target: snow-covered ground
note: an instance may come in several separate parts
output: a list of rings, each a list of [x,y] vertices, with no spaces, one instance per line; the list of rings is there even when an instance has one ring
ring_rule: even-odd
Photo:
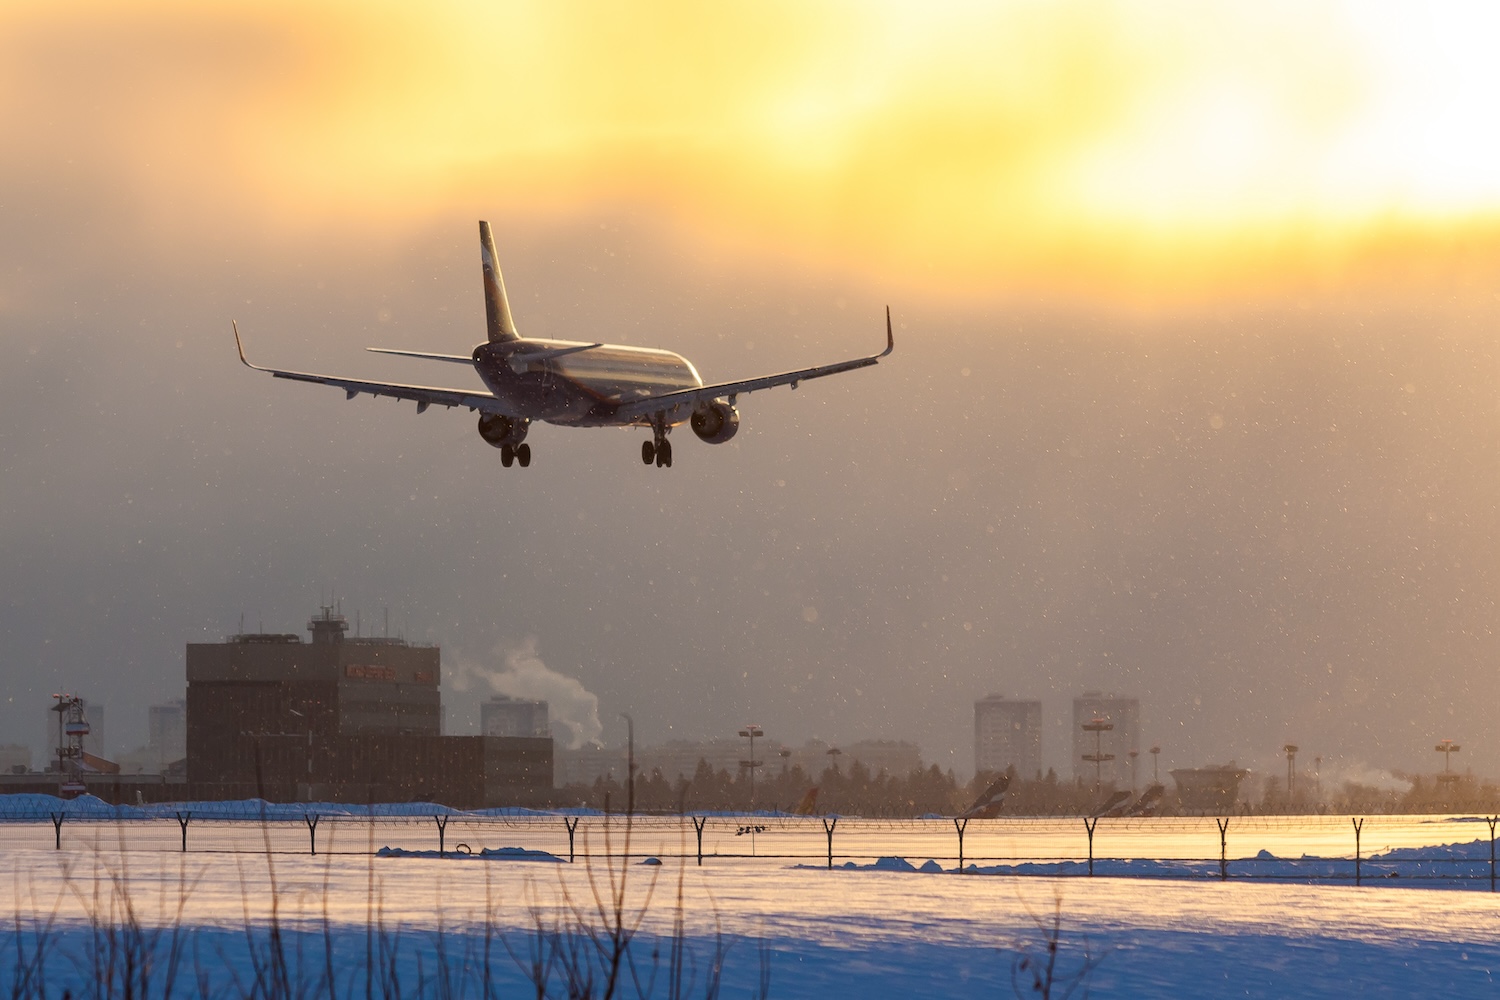
[[[313,994],[330,969],[341,993],[364,995],[365,970],[378,969],[375,995],[445,995],[438,968],[448,968],[448,995],[477,995],[488,966],[500,996],[526,989],[538,929],[607,928],[613,880],[625,871],[625,915],[643,914],[642,935],[633,950],[642,987],[657,952],[654,996],[669,996],[670,948],[679,914],[692,986],[683,995],[703,996],[719,939],[726,945],[721,996],[754,996],[766,971],[771,997],[1010,995],[1017,957],[1042,957],[1053,913],[1060,914],[1060,971],[1094,963],[1086,981],[1092,996],[1217,996],[1473,995],[1496,992],[1493,971],[1500,971],[1500,896],[1488,892],[1489,826],[1456,818],[1371,818],[1362,832],[1365,886],[1352,884],[1354,834],[1347,817],[1232,821],[1228,832],[1229,882],[1218,879],[1219,836],[1213,820],[1103,820],[1095,834],[1096,878],[1084,877],[1087,841],[1081,821],[1004,820],[969,825],[965,859],[979,858],[972,875],[955,874],[957,840],[951,822],[889,823],[841,819],[834,832],[835,868],[827,870],[822,820],[716,816],[704,832],[705,864],[696,865],[694,829],[678,820],[643,820],[632,835],[630,864],[604,860],[605,822],[586,816],[577,834],[578,863],[566,864],[568,835],[561,816],[450,819],[444,844],[464,843],[476,854],[436,857],[437,829],[430,816],[319,820],[319,855],[308,855],[309,831],[299,818],[256,823],[189,822],[189,853],[180,853],[180,827],[166,819],[64,825],[60,852],[50,821],[0,824],[9,877],[0,882],[0,953],[10,968],[1,991],[40,949],[47,996],[89,990],[109,956],[123,957],[133,939],[153,947],[152,990],[165,989],[173,942],[180,944],[175,994],[196,994],[200,982],[229,995],[250,994],[258,976],[281,975],[273,952],[286,959],[285,983]],[[1400,869],[1403,852],[1422,858],[1458,857],[1424,882],[1419,868]],[[589,941],[562,934],[560,956],[589,954]],[[1068,876],[1005,874],[1015,867],[1039,864]],[[624,846],[619,821],[607,834],[612,852]],[[562,966],[552,967],[553,984],[564,993]],[[621,995],[638,995],[634,978]]]

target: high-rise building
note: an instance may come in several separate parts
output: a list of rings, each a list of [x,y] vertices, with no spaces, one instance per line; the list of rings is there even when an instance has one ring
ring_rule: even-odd
[[[1092,784],[1097,777],[1101,785],[1129,789],[1131,785],[1131,760],[1128,752],[1140,749],[1139,699],[1096,692],[1086,692],[1073,700],[1072,753],[1072,767],[1074,778]]]
[[[174,699],[164,704],[149,706],[148,711],[148,745],[165,764],[182,760],[186,754],[186,703],[184,699]]]
[[[1001,773],[1014,766],[1019,777],[1029,779],[1036,777],[1042,769],[1041,745],[1042,709],[1040,701],[1008,699],[996,693],[975,701],[975,772]]]
[[[481,734],[487,736],[510,737],[551,737],[549,718],[548,703],[543,700],[530,700],[497,695],[481,704]]]

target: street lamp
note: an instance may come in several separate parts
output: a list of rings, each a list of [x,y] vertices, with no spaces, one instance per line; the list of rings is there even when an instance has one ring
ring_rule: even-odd
[[[1158,766],[1159,756],[1161,749],[1160,745],[1153,745],[1149,751],[1153,757],[1153,784],[1159,784],[1159,777]]]
[[[1287,784],[1288,788],[1287,799],[1289,807],[1293,799],[1295,787],[1295,757],[1299,749],[1297,745],[1287,744],[1282,748],[1287,757],[1288,769]]]
[[[741,767],[749,770],[750,788],[750,810],[754,813],[755,805],[755,769],[761,766],[761,762],[755,759],[754,742],[757,737],[764,737],[764,731],[753,723],[738,731],[740,737],[749,739],[749,759],[740,761]]]

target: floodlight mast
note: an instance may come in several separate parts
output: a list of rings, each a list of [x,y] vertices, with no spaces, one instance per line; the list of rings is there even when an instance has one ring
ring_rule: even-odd
[[[1102,789],[1102,763],[1115,760],[1115,755],[1102,753],[1102,732],[1114,730],[1113,724],[1104,717],[1096,715],[1092,720],[1081,725],[1082,731],[1094,733],[1096,740],[1096,748],[1094,754],[1082,754],[1082,759],[1087,762],[1094,762],[1096,769],[1096,776],[1095,793],[1098,794]]]
[[[1450,783],[1457,780],[1458,776],[1451,772],[1451,754],[1461,750],[1461,746],[1450,739],[1444,739],[1435,746],[1435,750],[1444,754],[1445,760],[1444,771],[1436,777],[1440,783]]]
[[[750,812],[755,812],[755,769],[761,766],[761,762],[755,759],[754,742],[757,737],[764,737],[764,732],[758,725],[748,724],[738,732],[738,736],[749,739],[749,760],[740,760],[740,766],[748,770],[750,783]]]

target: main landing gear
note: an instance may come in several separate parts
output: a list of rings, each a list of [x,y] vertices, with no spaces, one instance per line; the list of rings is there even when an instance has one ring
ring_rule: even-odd
[[[657,467],[672,467],[672,450],[670,441],[666,437],[666,429],[664,417],[659,414],[653,419],[652,427],[653,431],[653,440],[641,443],[641,456],[643,464],[650,466],[654,462]]]
[[[524,468],[529,466],[531,461],[531,450],[528,443],[524,442],[515,446],[505,444],[501,446],[501,466],[508,468],[517,463]]]
[[[672,467],[672,453],[670,441],[663,440],[658,444],[648,441],[642,442],[641,453],[643,464],[650,465],[654,462],[659,467]]]

